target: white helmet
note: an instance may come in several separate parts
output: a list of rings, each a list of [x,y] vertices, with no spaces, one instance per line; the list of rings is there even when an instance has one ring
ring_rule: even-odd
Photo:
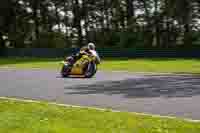
[[[88,43],[88,49],[93,50],[95,50],[95,44],[93,43]]]

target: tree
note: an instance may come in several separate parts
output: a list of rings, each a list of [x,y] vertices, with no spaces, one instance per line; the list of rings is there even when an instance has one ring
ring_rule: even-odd
[[[32,42],[39,39],[45,34],[53,34],[58,32],[62,35],[65,34],[66,41],[68,45],[75,44],[81,46],[85,44],[85,42],[94,41],[101,47],[108,46],[132,47],[137,45],[143,47],[145,46],[150,47],[170,47],[177,46],[180,44],[190,47],[194,41],[198,39],[197,33],[200,31],[200,14],[200,2],[197,0],[114,0],[116,1],[108,0],[34,0],[5,0],[0,2],[0,40],[1,46],[5,46],[4,44],[3,36],[8,37],[8,40],[12,43],[14,47],[34,47],[34,45],[28,44],[23,42]],[[48,45],[40,43],[40,45],[48,46]]]

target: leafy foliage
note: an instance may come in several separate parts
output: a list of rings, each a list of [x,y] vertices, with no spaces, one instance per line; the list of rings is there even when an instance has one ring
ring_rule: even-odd
[[[142,47],[146,46],[151,47],[151,46],[158,47],[173,47],[180,44],[190,46],[200,38],[195,35],[200,33],[200,4],[198,0],[114,0],[116,1],[108,0],[94,0],[96,1],[88,0],[9,0],[5,1],[0,1],[0,43],[1,47],[5,47],[5,41],[2,40],[3,36],[7,36],[13,47],[61,47],[69,46],[62,43],[63,39],[62,39],[61,44],[50,44],[51,36],[49,41],[44,33],[49,35],[50,33],[59,32],[60,38],[65,38],[66,43],[70,45],[76,45],[81,46],[88,42],[92,41],[96,43],[99,47],[103,47],[107,46],[112,47],[135,47],[136,45]],[[26,43],[28,41],[39,44],[30,45]]]
[[[33,46],[37,48],[65,48],[66,46],[65,37],[64,35],[60,33],[49,32],[45,32],[40,34],[38,39],[33,42]]]

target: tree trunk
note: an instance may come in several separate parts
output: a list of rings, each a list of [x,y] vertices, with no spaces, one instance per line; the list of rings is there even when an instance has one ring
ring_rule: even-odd
[[[74,15],[74,24],[76,28],[78,31],[78,44],[79,46],[83,46],[82,42],[83,40],[82,30],[81,21],[81,9],[79,4],[79,0],[75,0],[74,3],[73,11]]]
[[[125,29],[125,19],[126,17],[124,12],[123,9],[120,8],[120,24],[123,30]]]
[[[148,46],[152,46],[153,40],[152,35],[153,37],[152,32],[152,27],[150,15],[150,11],[148,10],[146,1],[145,0],[141,0],[141,2],[143,6],[145,12],[144,17],[146,21],[147,24],[146,25],[144,28],[144,36],[143,34],[144,45],[148,47]]]
[[[171,41],[171,36],[169,35],[173,32],[170,31],[173,29],[170,28],[170,24],[168,16],[167,16],[166,20],[167,18],[166,23],[166,41],[164,43],[166,44],[163,44],[167,47],[171,46],[171,42],[170,39]]]
[[[106,20],[106,30],[108,31],[110,28],[109,13],[109,9],[108,8],[105,12]]]
[[[35,30],[34,28],[35,32],[35,36],[37,40],[39,37],[39,22],[38,18],[39,20],[38,16],[39,4],[39,0],[34,0],[33,5],[33,17],[35,25]]]
[[[159,21],[160,17],[158,15],[158,0],[154,0],[154,9],[155,7],[154,16],[154,23],[155,31],[154,35],[156,42],[156,46],[161,47],[162,47],[160,41],[160,28]]]
[[[184,45],[187,46],[191,46],[192,44],[191,36],[192,32],[191,34],[191,29],[190,25],[192,20],[192,14],[191,3],[189,3],[188,1],[185,3],[189,4],[186,6],[187,13],[186,11],[186,15],[185,13],[183,17],[184,27]]]
[[[106,23],[106,28],[105,26],[106,31],[109,31],[110,27],[110,18],[109,20],[110,12],[110,7],[109,9],[110,4],[108,0],[108,3],[107,0],[104,0],[104,12]]]
[[[128,29],[131,29],[131,31],[134,30],[132,26],[132,25],[136,22],[132,20],[135,19],[133,17],[135,16],[134,9],[133,0],[126,0],[127,8],[127,25]]]
[[[87,41],[83,43],[87,43],[91,41],[90,40],[88,33],[88,27],[89,23],[88,14],[88,8],[87,3],[88,5],[87,0],[82,0],[82,12],[81,12],[83,17],[82,20],[84,21],[84,25],[82,26],[82,30],[86,31],[85,32],[85,35],[82,37]]]
[[[184,46],[191,46],[189,45],[193,42],[191,42],[191,36],[190,38],[191,34],[190,31],[190,27],[188,23],[184,25]]]
[[[112,23],[112,30],[117,31],[119,31],[118,22],[115,18],[114,18],[116,13],[116,10],[112,9],[111,12],[112,19],[113,18],[115,19],[113,19],[111,25]]]
[[[55,7],[55,11],[56,19],[56,23],[58,26],[58,32],[61,32],[60,19],[58,9],[58,4],[56,4]]]
[[[5,48],[5,42],[3,38],[3,35],[0,31],[0,48]]]
[[[18,35],[17,30],[17,14],[15,10],[16,7],[17,9],[16,5],[17,7],[17,2],[19,1],[14,2],[16,3],[11,3],[12,5],[10,9],[10,12],[12,17],[10,19],[11,23],[10,21],[10,28],[9,32],[12,36],[12,40],[10,40],[13,46],[16,47],[25,47],[23,43],[21,43],[25,40],[18,40],[23,38],[18,38],[17,35],[18,37],[17,33]]]

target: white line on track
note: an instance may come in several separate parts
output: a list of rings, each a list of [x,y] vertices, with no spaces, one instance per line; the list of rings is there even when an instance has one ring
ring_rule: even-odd
[[[98,108],[85,106],[79,106],[64,104],[60,104],[52,102],[48,102],[48,104],[53,105],[61,106],[66,107],[81,108],[86,108],[96,110],[102,111],[106,111],[108,110],[112,112],[123,112],[121,111],[120,111],[109,109]],[[32,103],[42,103],[42,101],[33,100],[23,99],[14,98],[6,97],[0,97],[0,99],[7,100],[17,101],[21,102]],[[139,113],[131,112],[137,115],[150,116],[156,118],[160,118],[175,119],[180,119],[180,118],[170,116],[166,116],[156,115],[145,113]],[[198,122],[199,124],[200,120],[186,119],[183,118],[182,120],[184,120],[190,122]],[[46,100],[45,102],[47,102]],[[131,113],[130,111],[129,113]]]

